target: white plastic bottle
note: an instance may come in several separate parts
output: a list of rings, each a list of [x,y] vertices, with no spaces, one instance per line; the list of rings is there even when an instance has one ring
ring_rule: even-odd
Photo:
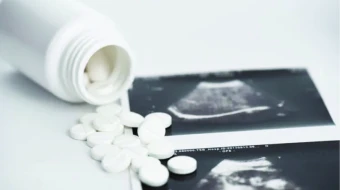
[[[0,5],[0,57],[14,66],[25,75],[58,97],[66,101],[73,102],[86,102],[97,105],[109,103],[119,99],[122,94],[127,91],[133,80],[133,75],[132,66],[133,60],[129,46],[112,21],[103,15],[88,7],[80,3],[73,0],[4,0]],[[84,74],[86,66],[91,58],[98,52],[102,55],[110,66],[109,77],[106,81],[102,81],[103,84],[110,84],[114,87],[109,92],[103,93],[94,93],[88,89],[84,83]]]

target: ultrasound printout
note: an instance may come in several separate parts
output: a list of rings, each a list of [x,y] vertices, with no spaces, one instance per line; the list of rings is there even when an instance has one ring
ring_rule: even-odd
[[[173,119],[173,123],[171,127],[167,129],[167,135],[180,135],[238,131],[264,129],[271,129],[297,127],[325,126],[334,124],[320,95],[307,71],[303,69],[280,69],[278,70],[240,71],[230,72],[222,72],[199,74],[192,74],[172,76],[148,77],[136,78],[132,87],[129,91],[130,107],[131,110],[141,114],[146,115],[152,112],[165,112],[170,114]]]
[[[170,174],[170,178],[167,184],[161,187],[156,188],[142,185],[142,190],[339,190],[339,141],[330,141],[326,142],[317,142],[265,145],[229,147],[177,150],[175,155],[186,155],[195,158],[198,162],[198,168],[193,174],[183,175]],[[166,165],[167,159],[162,163]]]

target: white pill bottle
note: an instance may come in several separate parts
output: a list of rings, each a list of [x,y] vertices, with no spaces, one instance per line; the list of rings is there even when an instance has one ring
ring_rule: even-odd
[[[49,91],[56,96],[68,102],[87,102],[91,104],[98,105],[109,103],[118,100],[129,88],[133,80],[133,72],[132,67],[133,59],[130,48],[114,24],[110,19],[90,8],[74,0],[3,0],[0,6],[0,57],[17,68],[22,73]],[[107,63],[106,72],[108,77],[90,84],[86,84],[84,74],[86,67],[92,57],[98,57],[98,53],[101,61]],[[100,76],[103,73],[94,73]]]

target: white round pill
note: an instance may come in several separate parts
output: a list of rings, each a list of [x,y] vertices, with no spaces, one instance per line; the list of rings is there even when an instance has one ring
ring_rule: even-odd
[[[80,122],[84,124],[88,124],[92,125],[93,124],[93,120],[98,116],[98,113],[88,113],[84,115],[80,118]]]
[[[166,128],[170,127],[172,124],[172,118],[169,114],[161,112],[156,112],[148,114],[145,118],[150,118],[154,117],[159,118],[162,122],[163,126]]]
[[[125,134],[123,135],[117,136],[113,142],[113,144],[122,148],[132,147],[141,145],[141,141],[140,140],[137,136],[130,134]]]
[[[174,155],[174,148],[172,144],[167,140],[165,139],[160,139],[162,140],[158,140],[154,141],[147,145],[148,152],[149,156],[154,157],[158,159],[165,159],[169,158]]]
[[[93,125],[96,130],[104,132],[109,131],[114,131],[118,129],[116,128],[119,128],[121,124],[120,119],[117,117],[116,116],[106,117],[102,115],[98,115],[95,119],[94,118]]]
[[[146,148],[142,146],[136,146],[134,147],[130,147],[124,148],[124,150],[131,158],[144,157],[148,156],[148,152],[147,148]]]
[[[96,160],[101,161],[105,155],[110,154],[114,154],[120,152],[121,150],[120,148],[111,144],[101,144],[93,147],[90,152],[91,157]]]
[[[111,144],[113,141],[115,136],[114,135],[112,132],[97,132],[92,134],[87,137],[87,145],[91,147],[93,147],[97,145],[104,144]]]
[[[102,166],[105,171],[112,173],[114,172],[115,173],[121,172],[125,170],[129,167],[131,163],[131,159],[125,152],[121,151],[120,152],[112,153],[105,155],[103,159],[102,160]]]
[[[93,94],[102,95],[107,95],[113,92],[114,89],[113,84],[106,82],[95,82],[88,84],[87,89],[89,92],[89,93]]]
[[[124,127],[121,123],[121,125],[118,125],[113,131],[109,131],[114,135],[112,136],[116,137],[123,134],[124,132]]]
[[[146,119],[145,119],[137,131],[138,135],[143,143],[146,144],[148,144],[152,142],[153,141],[158,140],[164,138],[166,132],[161,120],[154,117]]]
[[[129,127],[135,128],[139,127],[142,123],[144,119],[144,117],[137,113],[133,112],[122,112],[119,117],[120,117],[121,121],[124,126]]]
[[[132,159],[131,165],[131,169],[136,172],[138,173],[140,168],[145,165],[156,164],[161,164],[161,162],[157,159],[152,157],[142,156],[143,157],[139,157]]]
[[[97,107],[96,111],[100,114],[101,114],[108,117],[115,116],[119,115],[122,111],[122,107],[120,105],[113,103],[111,104],[109,104]]]
[[[160,164],[149,164],[142,166],[139,170],[138,176],[139,176],[140,181],[149,186],[154,187],[159,187],[164,185],[167,183],[169,176],[169,172],[166,167]]]
[[[98,51],[90,58],[86,67],[86,69],[88,73],[88,75],[91,81],[104,81],[108,79],[111,71],[112,70],[108,60],[107,57],[103,51]]]
[[[76,140],[86,140],[88,136],[96,132],[90,125],[86,124],[76,124],[71,128],[69,132],[71,137]]]
[[[168,161],[167,166],[170,172],[175,173],[173,174],[178,174],[182,175],[189,174],[193,172],[197,169],[197,162],[194,158],[187,156],[177,156],[172,158]]]

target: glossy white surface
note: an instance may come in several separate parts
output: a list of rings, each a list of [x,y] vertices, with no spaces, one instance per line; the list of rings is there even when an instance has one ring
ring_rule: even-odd
[[[141,142],[138,136],[126,134],[122,134],[124,135],[117,136],[113,142],[113,144],[122,148],[126,148],[140,146],[141,144]]]
[[[108,154],[114,154],[121,151],[122,150],[118,147],[111,144],[102,144],[93,147],[90,152],[92,158],[96,160],[100,161]]]
[[[279,0],[275,1],[259,0],[255,2],[251,0],[242,1],[226,0],[207,1],[203,0],[169,1],[161,1],[149,0],[141,1],[123,0],[83,0],[84,2],[110,16],[121,30],[134,51],[137,62],[135,70],[138,75],[164,74],[214,70],[223,70],[243,68],[273,68],[302,66],[308,68],[334,120],[338,122],[339,110],[339,89],[340,85],[339,72],[339,37],[338,0]],[[0,151],[4,152],[0,158],[0,189],[13,190],[21,189],[30,190],[71,190],[75,189],[90,190],[94,189],[109,190],[113,189],[130,190],[128,172],[117,174],[109,174],[103,171],[96,161],[88,155],[90,149],[85,142],[75,141],[68,136],[69,127],[78,122],[78,118],[87,113],[96,111],[94,107],[84,104],[68,104],[58,99],[18,73],[0,58],[0,119],[2,123],[0,130]]]
[[[69,134],[70,132],[70,137],[76,140],[86,140],[88,136],[96,132],[96,131],[91,125],[87,124],[77,124],[70,128]]]
[[[127,170],[131,163],[131,157],[123,151],[118,152],[112,153],[111,153],[104,156],[104,157],[101,163],[104,170],[110,173],[119,173],[125,171],[123,170]]]
[[[134,112],[129,112],[125,111],[120,114],[120,118],[123,125],[127,127],[138,128],[144,120],[144,118],[143,116],[139,114]]]
[[[197,169],[197,163],[196,159],[193,158],[188,156],[177,156],[172,158],[167,162],[167,166],[169,170],[169,171],[175,174],[184,175],[189,174],[193,172]]]
[[[132,159],[131,166],[131,168],[133,171],[138,173],[140,168],[144,165],[151,164],[161,164],[161,162],[157,159],[152,157],[142,156],[143,157],[139,157]]]
[[[108,117],[116,116],[121,113],[122,109],[122,107],[121,106],[116,104],[117,103],[113,103],[111,104],[103,105],[96,108],[96,111],[101,114]]]
[[[91,147],[93,147],[97,145],[106,144],[111,144],[113,141],[115,137],[112,133],[113,132],[97,132],[92,134],[87,137],[87,145]]]
[[[145,119],[142,124],[138,127],[137,132],[140,139],[143,144],[148,144],[156,140],[158,140],[164,138],[166,132],[165,127],[161,124],[163,124],[161,120],[157,118],[148,118],[150,119]]]
[[[164,125],[165,129],[166,128],[170,127],[172,123],[172,119],[171,115],[170,115],[166,113],[160,112],[156,112],[154,113],[149,114],[144,118],[149,118],[149,119],[153,117],[160,119]]]
[[[166,159],[171,157],[172,156],[173,156],[175,150],[173,144],[169,141],[166,139],[160,139],[162,140],[158,140],[154,141],[147,145],[148,152],[149,156],[154,157],[158,159]]]
[[[167,168],[160,164],[149,164],[142,166],[139,170],[139,171],[138,175],[140,180],[145,184],[154,187],[158,187],[162,186],[167,183],[169,176],[169,172],[167,169]]]
[[[94,128],[98,131],[106,132],[117,131],[118,129],[118,132],[120,127],[121,129],[121,125],[122,125],[118,117],[114,116],[112,116],[109,118],[105,116],[101,115],[97,115],[99,116],[97,117],[93,120],[93,124]]]

